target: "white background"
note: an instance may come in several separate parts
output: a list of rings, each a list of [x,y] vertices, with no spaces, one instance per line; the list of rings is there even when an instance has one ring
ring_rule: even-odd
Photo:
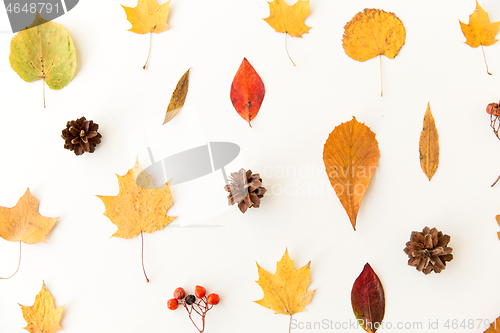
[[[311,14],[305,22],[313,28],[302,38],[288,38],[289,52],[298,66],[294,68],[285,53],[285,35],[277,33],[263,20],[270,12],[265,0],[172,0],[168,31],[154,36],[148,70],[142,70],[150,37],[127,32],[130,26],[120,5],[136,6],[135,0],[110,1],[86,0],[56,21],[68,29],[77,48],[78,64],[76,78],[59,92],[46,89],[47,109],[42,108],[42,82],[26,83],[8,66],[9,43],[14,34],[0,33],[0,138],[2,162],[0,166],[0,206],[13,207],[28,186],[40,203],[40,214],[60,218],[44,244],[24,245],[21,269],[13,279],[0,281],[0,332],[22,332],[25,325],[18,303],[31,306],[44,281],[59,305],[66,305],[62,322],[65,332],[196,332],[183,310],[169,311],[164,304],[178,285],[191,292],[198,283],[221,296],[221,303],[208,314],[206,332],[287,332],[288,319],[252,302],[262,297],[255,261],[272,273],[287,247],[298,269],[311,260],[311,289],[318,289],[307,311],[294,316],[299,322],[354,321],[350,300],[351,286],[367,261],[371,264],[385,286],[386,321],[394,327],[378,331],[435,332],[427,328],[429,321],[439,321],[439,331],[484,332],[484,328],[450,330],[443,327],[446,320],[493,319],[500,315],[500,243],[495,215],[500,213],[500,185],[489,187],[500,173],[500,142],[490,130],[486,104],[500,100],[500,42],[485,49],[492,76],[487,76],[481,51],[467,46],[458,21],[467,21],[475,6],[475,1],[365,1],[311,0]],[[143,119],[162,119],[175,84],[187,69],[192,67],[186,107],[168,126],[199,135],[188,119],[189,110],[197,110],[203,134],[208,141],[232,141],[241,146],[245,167],[261,173],[268,191],[260,207],[242,214],[235,207],[205,222],[219,228],[182,228],[177,220],[163,230],[145,236],[145,263],[151,282],[146,285],[140,264],[140,236],[130,240],[110,238],[116,228],[103,214],[105,205],[94,195],[117,195],[118,186],[115,174],[124,175],[136,160],[128,139]],[[322,149],[330,131],[354,116],[375,131],[381,153],[378,167],[361,206],[355,233],[323,170]],[[407,29],[406,43],[394,60],[383,58],[384,97],[380,97],[378,58],[360,64],[345,55],[342,46],[343,26],[365,6],[395,12]],[[450,235],[455,258],[443,273],[425,276],[409,266],[403,250],[412,230],[420,230],[428,224]],[[251,129],[235,112],[229,98],[230,85],[243,57],[247,58],[263,79],[267,94]],[[104,139],[95,153],[78,157],[64,149],[60,134],[67,121],[84,116],[97,122]],[[418,143],[425,109],[429,101],[440,136],[440,165],[430,183],[420,169]],[[0,276],[10,275],[17,265],[18,244],[0,240]],[[484,0],[480,3],[494,21],[500,21],[500,2]],[[395,329],[397,322],[422,322],[424,330]],[[1,30],[8,29],[5,13],[0,9]],[[209,197],[223,188],[205,188]],[[306,331],[329,332],[331,328]]]

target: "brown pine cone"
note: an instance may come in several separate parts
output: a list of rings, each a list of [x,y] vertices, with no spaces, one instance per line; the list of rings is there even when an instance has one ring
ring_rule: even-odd
[[[425,227],[422,232],[413,231],[411,235],[411,241],[407,242],[404,251],[409,257],[408,264],[427,275],[434,271],[435,273],[439,273],[446,268],[446,262],[450,261],[454,258],[452,254],[453,249],[447,246],[451,238],[449,235],[443,235],[443,233],[434,228]]]
[[[229,192],[228,199],[229,206],[238,203],[238,207],[242,213],[246,212],[248,208],[259,208],[260,204],[260,199],[263,197],[267,190],[262,185],[262,179],[260,178],[260,174],[252,174],[251,170],[246,171],[242,168],[237,172],[231,173],[230,184],[225,186],[225,190]]]
[[[101,143],[101,134],[97,132],[99,127],[99,125],[90,120],[86,120],[85,116],[78,119],[67,122],[66,127],[62,132],[61,136],[65,141],[64,148],[74,152],[77,155],[82,155],[84,152],[93,153],[97,144]]]

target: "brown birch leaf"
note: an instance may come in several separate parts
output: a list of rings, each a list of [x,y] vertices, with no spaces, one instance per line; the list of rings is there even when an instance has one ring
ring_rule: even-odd
[[[432,115],[429,102],[427,108],[424,118],[423,124],[423,128],[421,133],[419,147],[421,168],[426,175],[430,181],[437,169],[439,162],[439,147],[438,138],[439,138],[434,119]]]
[[[363,123],[358,122],[354,116],[351,121],[342,124],[336,127],[330,134],[324,146],[323,157],[327,174],[334,189],[350,220],[355,231],[356,229],[356,221],[362,198],[365,194],[377,165],[380,154],[377,141],[374,133]]]

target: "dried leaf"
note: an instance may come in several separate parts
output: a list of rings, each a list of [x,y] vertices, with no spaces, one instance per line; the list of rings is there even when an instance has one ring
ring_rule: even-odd
[[[55,307],[55,303],[53,297],[43,284],[42,288],[35,298],[34,305],[32,306],[24,306],[20,305],[22,310],[23,316],[28,325],[23,328],[32,333],[54,333],[63,329],[60,325],[61,315],[62,317],[63,307]]]
[[[384,55],[393,60],[405,43],[406,32],[403,24],[399,18],[393,13],[389,13],[382,10],[374,9],[365,9],[364,11],[357,14],[344,26],[343,45],[346,54],[353,59],[362,62],[371,59],[375,57]]]
[[[97,196],[104,202],[106,209],[104,215],[108,217],[112,223],[116,225],[119,229],[111,236],[127,239],[134,237],[141,233],[142,252],[144,248],[143,237],[143,232],[150,233],[161,230],[173,221],[176,217],[166,216],[168,210],[173,204],[172,196],[168,183],[164,184],[161,188],[155,188],[150,175],[144,174],[137,160],[135,166],[128,171],[126,175],[122,176],[117,175],[120,189],[118,196]],[[144,274],[147,282],[149,281],[144,268],[143,253],[141,257]]]
[[[277,264],[276,274],[272,274],[265,270],[257,263],[259,278],[257,282],[261,287],[264,293],[264,298],[255,303],[275,311],[275,314],[285,314],[291,316],[299,312],[306,311],[305,306],[309,304],[316,290],[307,291],[310,281],[310,262],[306,265],[298,270],[295,269],[293,260],[290,260],[287,249],[282,258]]]
[[[11,39],[9,60],[12,68],[21,78],[27,82],[32,82],[42,79],[51,89],[58,90],[66,86],[74,78],[76,71],[77,63],[75,46],[71,37],[67,30],[60,24],[50,21],[45,21],[37,12],[35,18],[31,26],[26,29],[19,32]]]
[[[309,0],[299,0],[293,5],[288,5],[285,0],[274,0],[269,2],[270,10],[270,16],[264,19],[276,32],[286,33],[293,37],[302,37],[303,33],[309,33],[310,27],[305,25],[305,19],[310,15],[309,4]]]
[[[350,122],[343,123],[335,128],[329,136],[324,146],[323,157],[327,174],[334,189],[349,217],[354,230],[356,230],[356,220],[362,199],[369,185],[373,174],[377,166],[378,159],[380,155],[377,141],[373,132],[363,123],[358,122],[354,116]]]
[[[368,263],[367,263],[359,276],[354,283],[351,294],[351,300],[353,311],[358,322],[363,329],[369,333],[375,333],[382,323],[385,311],[385,299],[383,287],[378,277]]]
[[[58,218],[50,218],[42,216],[38,213],[39,207],[39,203],[32,195],[28,188],[25,193],[12,208],[0,207],[0,237],[8,241],[15,242],[23,242],[27,244],[32,244],[46,241],[45,237],[53,228]]]
[[[473,13],[469,17],[469,24],[467,25],[463,23],[459,20],[462,32],[466,38],[466,42],[465,43],[474,48],[492,45],[497,42],[496,36],[499,30],[500,22],[491,22],[489,19],[488,13],[482,9],[476,0],[476,8]],[[488,74],[490,74],[486,62],[486,57],[485,62]],[[483,56],[484,54],[484,47],[483,49]]]
[[[189,68],[181,78],[178,83],[171,97],[170,102],[168,106],[163,125],[170,121],[179,113],[183,106],[187,95],[189,82]]]
[[[129,31],[140,34],[153,33],[160,33],[170,28],[167,22],[169,13],[169,8],[170,0],[159,6],[155,0],[139,0],[137,5],[135,8],[123,6],[127,16],[127,20],[133,25]]]
[[[434,119],[432,115],[429,102],[427,108],[424,118],[423,128],[421,133],[419,147],[421,168],[426,175],[430,181],[437,169],[439,162],[439,147],[438,138],[439,138]]]
[[[117,175],[120,188],[118,196],[97,196],[104,202],[106,209],[104,215],[108,217],[112,223],[116,225],[119,229],[111,236],[127,239],[132,238],[138,235],[142,232],[151,233],[162,229],[174,220],[176,217],[166,216],[168,210],[173,204],[170,188],[166,183],[166,189],[149,189],[138,186],[134,177],[134,169],[137,174],[137,164],[134,168],[130,169],[126,175],[122,176]]]
[[[169,8],[170,0],[159,6],[155,0],[139,0],[137,5],[135,8],[123,6],[127,16],[127,20],[133,25],[129,31],[140,34],[150,33],[150,38],[149,49],[147,59],[143,69],[146,69],[151,48],[151,34],[156,33],[157,34],[169,29],[171,26],[167,23],[169,12]]]
[[[496,217],[495,217],[498,224],[500,227],[500,215],[496,215]],[[500,241],[500,232],[497,232],[497,235]]]
[[[264,19],[276,32],[285,33],[285,44],[287,55],[294,66],[296,66],[288,52],[287,43],[287,35],[294,37],[302,37],[303,33],[308,33],[311,27],[305,26],[305,19],[310,15],[309,0],[299,0],[293,5],[288,5],[285,0],[271,0],[273,1],[268,3],[270,8],[270,16]]]
[[[232,103],[237,112],[244,120],[248,122],[251,128],[250,120],[253,120],[259,111],[265,94],[265,90],[263,82],[258,74],[246,58],[244,58],[234,78],[231,86],[230,97]]]
[[[495,321],[491,323],[488,329],[483,332],[485,333],[500,333],[500,317],[498,317]]]

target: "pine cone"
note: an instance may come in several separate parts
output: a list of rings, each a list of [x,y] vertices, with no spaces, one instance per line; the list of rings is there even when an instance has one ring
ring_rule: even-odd
[[[453,249],[447,246],[451,238],[449,235],[443,235],[443,233],[434,228],[425,227],[422,232],[413,231],[411,235],[411,241],[407,242],[404,251],[409,257],[408,265],[415,267],[418,271],[422,271],[426,275],[432,272],[439,273],[446,268],[446,262],[450,261],[454,258],[452,254]]]
[[[246,171],[242,168],[237,172],[231,173],[230,184],[225,186],[225,190],[229,192],[228,199],[229,206],[238,203],[238,207],[242,213],[246,212],[248,208],[259,208],[260,204],[260,199],[263,197],[267,190],[262,185],[262,179],[260,178],[260,174],[252,174],[251,170]]]
[[[74,152],[77,155],[81,155],[85,152],[93,153],[97,144],[101,143],[101,134],[97,132],[99,127],[99,125],[90,120],[86,120],[85,116],[78,119],[67,122],[66,127],[62,132],[61,136],[65,141],[64,148]]]

